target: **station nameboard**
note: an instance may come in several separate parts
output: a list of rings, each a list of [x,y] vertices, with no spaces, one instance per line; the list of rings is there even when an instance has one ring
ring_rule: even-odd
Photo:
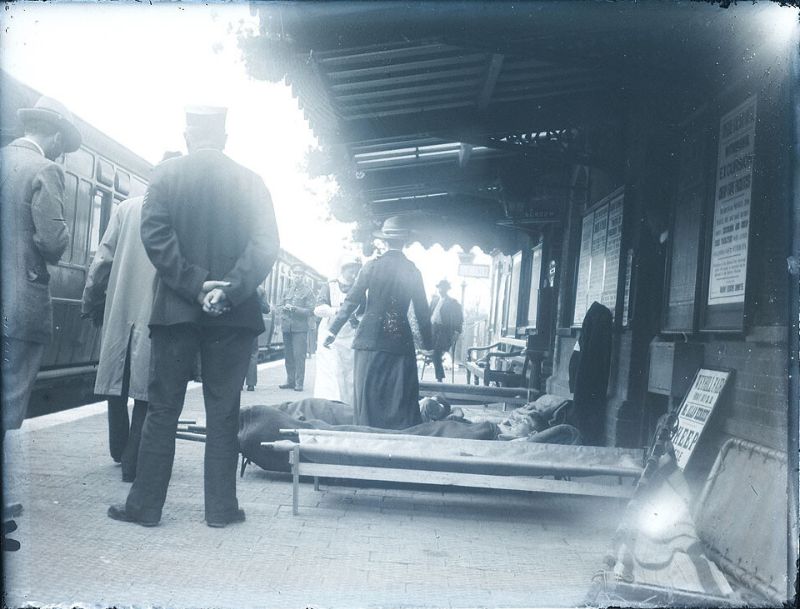
[[[696,374],[693,382],[682,402],[678,412],[678,422],[677,427],[672,436],[672,441],[678,466],[683,470],[688,462],[730,376],[730,371],[706,369],[700,368]]]
[[[490,274],[490,266],[481,264],[465,264],[461,263],[458,268],[458,276],[470,278],[489,278]]]

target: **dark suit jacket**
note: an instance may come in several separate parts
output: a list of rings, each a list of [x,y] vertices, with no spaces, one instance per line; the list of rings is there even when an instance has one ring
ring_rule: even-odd
[[[49,343],[52,335],[52,311],[47,264],[56,264],[70,242],[69,231],[64,219],[64,205],[65,178],[61,167],[43,156],[34,144],[26,140],[16,139],[0,151],[0,227],[2,238],[2,336],[39,343]]]
[[[257,333],[263,332],[264,327],[256,288],[268,274],[277,257],[280,245],[273,207],[268,190],[258,175],[236,163],[217,150],[205,149],[163,163],[156,168],[146,194],[142,214],[141,236],[149,257],[157,271],[151,326],[164,326],[182,323],[197,323],[204,326],[230,326],[250,329]],[[224,290],[232,306],[230,311],[218,317],[206,316],[196,299],[205,280],[222,280],[231,282],[231,286]]]
[[[430,305],[430,309],[433,337],[433,348],[443,350],[448,350],[454,345],[456,333],[460,334],[463,330],[463,313],[461,305],[454,299],[450,296],[446,296],[439,312],[439,320],[434,319],[434,314],[440,299],[439,294],[433,296]]]
[[[423,343],[422,347],[426,349],[432,345],[431,328],[427,300],[421,275],[417,267],[398,250],[389,250],[378,258],[367,262],[361,270],[330,327],[331,333],[336,334],[366,298],[365,310],[352,344],[354,350],[367,350],[414,355],[414,341],[408,317],[409,304],[413,303],[414,309]]]

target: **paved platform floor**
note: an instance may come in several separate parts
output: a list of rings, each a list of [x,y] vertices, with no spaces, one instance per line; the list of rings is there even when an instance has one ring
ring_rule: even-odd
[[[377,607],[555,607],[579,605],[601,560],[623,506],[619,500],[576,496],[368,486],[323,485],[317,493],[309,483],[301,488],[299,517],[291,514],[291,483],[287,476],[269,474],[251,465],[238,487],[239,500],[247,515],[246,523],[213,530],[203,523],[202,488],[202,444],[179,440],[171,484],[160,527],[148,528],[112,521],[106,515],[107,505],[124,501],[128,488],[108,453],[105,405],[97,405],[27,421],[16,440],[20,458],[7,475],[12,497],[25,505],[14,537],[22,543],[21,551],[4,554],[5,604],[9,606],[230,608]],[[283,374],[280,362],[261,366],[257,391],[242,393],[242,404],[274,403],[312,394],[313,382],[303,394],[278,390]],[[200,387],[193,384],[187,396],[183,417],[204,420]],[[313,379],[313,358],[307,371]]]

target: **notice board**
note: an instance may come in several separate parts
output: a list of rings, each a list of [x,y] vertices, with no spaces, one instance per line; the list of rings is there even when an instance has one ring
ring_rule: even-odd
[[[572,325],[577,328],[581,325],[586,312],[593,302],[597,301],[610,309],[613,315],[615,310],[618,292],[624,207],[624,191],[620,188],[593,207],[584,215],[582,223],[581,245],[578,266],[574,314]]]
[[[685,468],[710,417],[726,385],[731,372],[727,370],[718,370],[701,368],[697,372],[690,388],[684,397],[678,412],[677,426],[672,435],[672,441],[678,465],[681,469]]]
[[[710,256],[707,273],[707,297],[704,324],[704,330],[742,330],[743,325],[750,227],[752,183],[755,158],[756,96],[752,96],[721,118],[717,154],[715,199],[710,241]]]

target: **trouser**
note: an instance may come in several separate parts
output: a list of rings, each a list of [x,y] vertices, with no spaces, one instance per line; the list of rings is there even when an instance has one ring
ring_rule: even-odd
[[[238,509],[236,494],[236,474],[238,454],[237,437],[241,387],[245,377],[253,335],[249,330],[226,327],[202,327],[192,324],[179,324],[172,326],[156,326],[151,329],[151,357],[148,395],[150,402],[143,428],[137,464],[136,479],[127,498],[126,511],[138,520],[155,521],[160,519],[173,466],[178,419],[183,406],[187,383],[193,372],[196,353],[200,353],[203,375],[203,391],[206,415],[206,435],[204,469],[205,516],[207,520],[225,521]]]
[[[257,336],[253,341],[245,382],[247,386],[255,386],[257,383],[257,368],[259,351],[258,340]]]
[[[302,388],[304,383],[306,351],[308,336],[308,332],[283,332],[284,346],[285,365],[287,376],[287,384]]]
[[[437,349],[432,351],[432,362],[434,367],[435,375],[437,381],[443,380],[445,376],[442,359],[444,353],[448,352],[445,350]]]
[[[123,473],[135,473],[135,461],[138,450],[138,443],[141,433],[141,428],[147,408],[147,401],[135,400],[133,422],[129,418],[127,405],[129,396],[130,370],[130,354],[131,346],[129,342],[124,365],[121,392],[120,396],[109,396],[107,403],[109,448],[110,454],[114,461],[121,462],[126,451],[131,433],[136,433],[134,440],[136,448],[132,456],[132,464],[130,453],[128,457],[129,462],[127,468],[123,462]],[[138,419],[136,415],[137,407],[139,411]]]
[[[19,429],[26,415],[35,379],[41,365],[47,344],[11,338],[2,336],[2,419],[3,431]]]

